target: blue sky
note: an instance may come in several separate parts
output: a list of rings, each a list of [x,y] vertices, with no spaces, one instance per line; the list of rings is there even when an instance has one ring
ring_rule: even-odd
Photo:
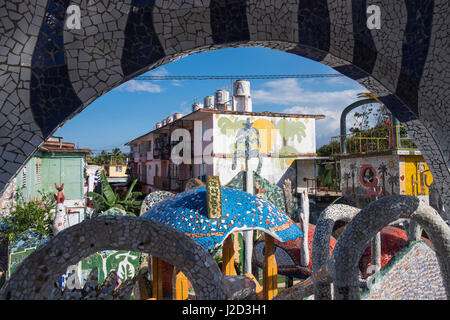
[[[130,80],[99,98],[59,129],[54,135],[63,137],[65,141],[76,143],[77,147],[91,149],[94,153],[118,147],[125,151],[129,150],[123,143],[154,129],[156,123],[177,111],[187,115],[191,110],[191,106],[195,99],[201,103],[206,95],[212,95],[216,89],[226,89],[230,91],[230,80],[175,81],[171,80],[157,81],[142,81]],[[326,119],[317,121],[316,131],[317,147],[329,142],[331,136],[338,135],[340,113],[348,105],[357,100],[356,93],[368,91],[355,81],[345,77],[332,78],[261,80],[251,80],[251,94],[253,101],[253,111],[265,111],[316,114],[326,114]],[[295,55],[269,49],[253,47],[245,48],[224,49],[191,55],[148,72],[147,74],[166,75],[232,75],[255,74],[292,74],[337,73],[333,69],[317,62]]]

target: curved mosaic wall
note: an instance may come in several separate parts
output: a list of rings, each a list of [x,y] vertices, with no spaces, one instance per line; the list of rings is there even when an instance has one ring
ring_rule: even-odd
[[[75,0],[11,0],[0,3],[0,17],[2,28],[0,43],[0,188],[2,193],[6,184],[43,141],[59,127],[97,98],[122,83],[144,72],[193,53],[223,48],[243,46],[261,46],[297,54],[325,64],[365,86],[379,98],[405,126],[424,155],[446,205],[450,209],[450,179],[449,116],[446,100],[450,68],[446,57],[448,44],[447,13],[450,5],[446,0],[423,1],[402,1],[374,0],[369,4],[379,6],[382,18],[380,29],[367,29],[367,1],[355,0],[268,0],[263,2],[254,0],[184,0],[176,1],[154,0],[101,0],[97,1]],[[76,21],[74,7],[79,9],[80,19]]]
[[[450,295],[450,228],[434,209],[415,197],[398,195],[390,195],[373,202],[360,211],[350,222],[346,227],[335,247],[330,262],[334,265],[333,272],[333,279],[335,299],[360,299],[358,272],[358,261],[372,238],[385,226],[399,219],[411,219],[423,227],[430,239],[435,250],[445,291],[448,299]],[[429,292],[433,288],[424,288]],[[405,277],[414,275],[407,273]],[[423,272],[426,272],[426,266],[424,266]]]
[[[207,251],[189,237],[166,226],[148,219],[124,216],[104,216],[94,219],[86,220],[69,228],[64,230],[45,244],[41,246],[19,265],[9,280],[0,290],[0,299],[48,299],[59,276],[66,272],[67,267],[96,252],[108,249],[115,250],[127,250],[145,252],[158,257],[179,268],[191,281],[198,299],[226,299],[226,294],[222,275],[217,264],[211,257]],[[62,245],[68,243],[72,245]]]

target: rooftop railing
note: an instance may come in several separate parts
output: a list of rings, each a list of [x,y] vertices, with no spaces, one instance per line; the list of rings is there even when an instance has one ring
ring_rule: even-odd
[[[391,126],[389,127],[384,127],[352,133],[341,136],[335,136],[331,137],[331,149],[332,155],[355,154],[362,154],[377,153],[395,150],[418,150],[411,138],[407,137],[405,129],[401,126]]]

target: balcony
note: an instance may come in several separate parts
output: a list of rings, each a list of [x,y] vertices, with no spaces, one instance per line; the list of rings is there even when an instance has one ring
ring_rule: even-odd
[[[147,151],[146,161],[147,160],[152,160],[154,159],[153,155],[153,151]]]
[[[394,150],[418,150],[411,138],[407,137],[406,130],[401,126],[391,126],[362,131],[341,136],[332,136],[330,142],[332,155],[357,154],[371,154],[384,152]]]

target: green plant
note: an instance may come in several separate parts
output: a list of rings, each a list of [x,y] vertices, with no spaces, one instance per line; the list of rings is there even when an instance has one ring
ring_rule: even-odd
[[[9,227],[3,231],[3,239],[8,239],[10,242],[16,239],[19,235],[25,231],[32,229],[41,234],[46,235],[53,236],[53,232],[52,228],[54,216],[53,209],[55,208],[56,202],[52,194],[50,193],[43,193],[39,191],[41,200],[34,200],[26,202],[23,198],[20,189],[17,193],[17,200],[15,205],[11,209],[11,215],[4,218],[6,223]]]
[[[142,194],[138,192],[132,192],[134,187],[137,183],[137,179],[133,180],[126,194],[122,195],[118,193],[116,195],[108,182],[104,172],[102,170],[100,174],[101,185],[102,183],[103,196],[95,192],[89,192],[88,195],[89,197],[93,198],[96,211],[105,211],[113,207],[122,209],[133,215],[138,215],[141,205],[141,201],[135,199]]]

